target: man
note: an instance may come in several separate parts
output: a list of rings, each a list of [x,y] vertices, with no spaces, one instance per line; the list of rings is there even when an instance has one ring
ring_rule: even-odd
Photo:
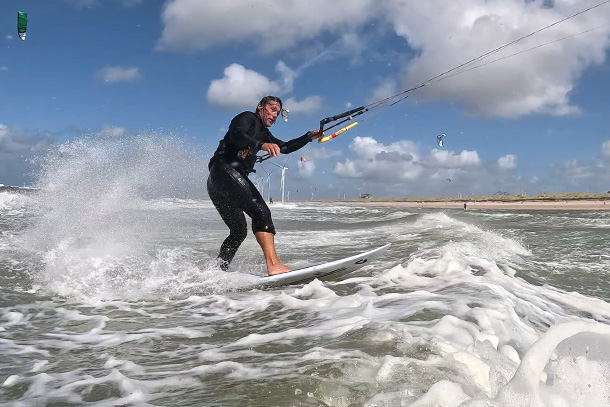
[[[247,234],[247,224],[244,213],[252,219],[252,229],[257,241],[261,247],[266,261],[268,274],[273,275],[291,270],[280,262],[276,253],[274,241],[275,230],[269,209],[261,195],[247,175],[253,172],[257,153],[261,150],[276,158],[280,153],[288,154],[301,148],[310,142],[322,136],[319,130],[311,131],[286,143],[274,137],[268,128],[274,124],[282,109],[282,103],[279,98],[272,96],[265,96],[258,104],[255,112],[246,111],[233,118],[228,130],[210,161],[209,166],[210,171],[207,186],[209,195],[224,222],[229,228],[230,234],[222,243],[218,257],[221,269],[227,270],[237,251]]]

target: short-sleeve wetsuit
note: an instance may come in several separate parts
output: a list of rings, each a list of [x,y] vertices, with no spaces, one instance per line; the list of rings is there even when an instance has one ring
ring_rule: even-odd
[[[246,111],[234,117],[225,136],[220,142],[216,151],[209,163],[209,175],[207,183],[208,194],[223,220],[230,230],[230,234],[222,243],[218,257],[221,261],[220,265],[222,269],[226,270],[233,259],[239,247],[247,235],[247,225],[244,212],[251,218],[253,232],[265,231],[275,234],[275,230],[269,209],[262,196],[248,177],[248,173],[255,172],[253,168],[256,162],[256,156],[264,143],[275,143],[280,147],[280,151],[285,154],[298,150],[312,140],[307,134],[286,142],[275,138],[256,113]]]

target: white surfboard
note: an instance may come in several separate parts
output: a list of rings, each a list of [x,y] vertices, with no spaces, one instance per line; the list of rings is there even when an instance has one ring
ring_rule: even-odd
[[[314,279],[327,280],[335,279],[352,272],[368,264],[374,258],[378,256],[388,248],[391,244],[387,244],[378,248],[349,257],[329,262],[295,270],[280,274],[264,277],[252,285],[252,287],[269,287],[303,283]]]

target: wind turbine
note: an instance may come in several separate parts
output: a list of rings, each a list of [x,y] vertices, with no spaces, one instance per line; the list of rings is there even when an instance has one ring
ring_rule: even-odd
[[[289,168],[287,167],[285,167],[286,161],[283,166],[280,167],[281,169],[280,191],[281,193],[281,201],[283,204],[284,200],[285,182],[285,170]]]
[[[263,191],[262,193],[261,184],[261,180],[260,178],[255,182],[255,186],[258,191],[259,189],[259,193],[260,191],[262,196]]]
[[[270,180],[271,172],[273,172],[274,171],[268,172],[264,167],[260,166],[267,175],[267,202],[269,202],[270,198]],[[264,189],[264,176],[261,180],[262,185],[263,187],[261,190],[261,197],[262,195],[264,200],[264,195],[262,190]]]
[[[287,165],[286,164],[289,159],[289,156],[284,163],[283,165],[279,165],[272,162],[268,162],[271,164],[281,169],[280,189],[281,197],[281,202],[284,202],[285,184],[285,170],[289,168],[285,166]],[[271,173],[267,172],[265,168],[261,166],[262,169],[267,173],[268,193],[267,201],[269,201],[270,185],[270,177]]]
[[[271,173],[268,173],[267,182],[267,200],[269,203],[271,198],[270,195],[270,179]]]

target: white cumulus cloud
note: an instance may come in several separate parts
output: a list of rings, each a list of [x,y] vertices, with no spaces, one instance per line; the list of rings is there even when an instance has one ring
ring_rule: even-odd
[[[597,172],[594,166],[589,164],[582,164],[575,160],[570,160],[565,162],[557,164],[553,166],[556,173],[561,174],[561,177],[574,181],[588,179],[596,176]]]
[[[100,6],[103,4],[102,0],[62,0],[66,3],[71,4],[77,8],[84,8],[96,6]],[[125,7],[131,7],[143,4],[143,0],[114,0],[118,3]]]
[[[424,158],[419,162],[422,166],[430,168],[455,169],[466,168],[475,168],[481,165],[481,161],[476,151],[463,150],[461,153],[457,154],[451,151],[434,149],[431,152],[430,156]]]
[[[17,128],[10,128],[4,124],[0,124],[0,155],[6,158],[12,158],[18,155],[34,152],[48,146],[51,142],[51,138],[49,134],[45,132],[40,133],[27,133]]]
[[[304,179],[308,179],[312,178],[315,172],[316,166],[314,162],[312,161],[307,161],[305,162],[299,161],[297,165],[298,167],[298,177]]]
[[[71,4],[76,7],[79,8],[84,8],[89,7],[96,6],[100,4],[100,0],[63,0],[63,2]]]
[[[289,98],[284,102],[284,106],[289,109],[291,113],[307,113],[305,114],[313,113],[319,110],[322,104],[323,100],[320,96],[309,96],[304,99],[299,101],[293,98]]]
[[[233,109],[246,108],[253,109],[263,96],[269,95],[282,96],[292,91],[294,81],[296,73],[280,60],[275,69],[279,76],[275,81],[255,71],[248,69],[239,64],[235,63],[225,68],[223,77],[212,81],[207,91],[206,97],[209,103],[222,108]],[[311,113],[318,110],[322,102],[322,98],[318,96],[310,96],[300,101],[292,98],[283,101],[284,107],[288,108],[291,113]]]
[[[513,169],[517,167],[517,158],[515,155],[509,154],[507,155],[499,158],[497,164],[498,164],[498,168],[502,170],[509,170]]]
[[[27,184],[28,174],[33,170],[28,161],[37,154],[48,148],[53,142],[52,136],[47,132],[30,132],[0,124],[0,182],[9,185],[20,185]]]
[[[606,141],[602,144],[601,151],[602,156],[606,159],[610,159],[610,140]]]
[[[133,82],[139,80],[140,78],[139,68],[135,67],[118,67],[108,67],[101,70],[96,73],[96,77],[102,82],[106,84],[112,84],[122,82]]]
[[[349,149],[354,152],[356,157],[353,159],[347,159],[343,162],[337,162],[333,171],[336,176],[347,178],[363,178],[367,179],[388,181],[413,180],[421,173],[421,167],[416,163],[418,156],[414,143],[407,141],[401,141],[393,143],[387,146],[370,137],[361,137],[357,136],[350,145]]]
[[[122,136],[126,135],[126,129],[122,127],[120,127],[109,125],[105,125],[97,132],[92,134],[93,137],[107,137],[118,138]]]
[[[277,94],[280,89],[280,84],[271,80],[264,76],[239,64],[233,63],[225,69],[223,78],[212,81],[208,89],[206,97],[211,104],[224,108],[247,108],[254,109],[261,98],[266,95]]]
[[[489,116],[514,117],[537,113],[560,115],[578,113],[578,108],[570,104],[568,95],[584,70],[589,66],[602,63],[609,45],[607,20],[610,16],[610,7],[601,7],[518,42],[474,65],[482,64],[606,24],[605,28],[557,42],[445,80],[440,84],[423,88],[417,94],[419,100],[449,100],[461,102],[468,113]],[[402,80],[404,89],[420,83],[434,76],[562,19],[583,8],[570,0],[544,1],[503,1],[469,0],[457,2],[446,0],[426,2],[412,0],[401,2],[386,2],[387,15],[397,34],[403,36],[419,53],[405,68]]]
[[[370,137],[355,137],[348,148],[352,154],[335,163],[333,172],[336,176],[366,185],[367,191],[386,196],[408,195],[415,194],[421,196],[442,194],[447,195],[491,194],[500,191],[518,191],[525,181],[517,174],[507,170],[516,168],[516,156],[510,154],[494,159],[482,159],[477,151],[465,150],[458,153],[448,150],[432,149],[427,153],[420,153],[421,147],[411,141],[403,140],[386,145]]]
[[[234,44],[247,44],[264,53],[289,51],[303,55],[303,68],[315,60],[344,57],[348,51],[354,59],[376,51],[363,49],[368,44],[359,40],[359,35],[374,26],[380,33],[397,35],[404,38],[409,47],[394,51],[402,56],[403,65],[398,76],[386,78],[376,89],[370,89],[371,98],[376,99],[393,92],[408,89],[452,68],[563,19],[586,7],[572,0],[460,0],[439,0],[431,1],[411,0],[380,2],[372,0],[350,0],[291,2],[272,0],[262,3],[243,0],[210,3],[197,0],[169,0],[162,11],[163,31],[157,45],[159,50],[181,51],[196,51]],[[540,32],[477,62],[474,66],[495,62],[424,87],[414,92],[410,100],[425,101],[441,100],[458,102],[468,114],[511,118],[535,114],[567,115],[579,113],[579,108],[570,101],[570,93],[586,68],[603,63],[610,44],[609,33],[610,7],[602,6]],[[329,38],[336,39],[340,52],[334,49],[323,51],[313,58],[304,48],[312,49]],[[461,70],[471,69],[471,64]]]
[[[376,2],[372,0],[338,0],[330,2],[325,0],[311,0],[304,2],[288,2],[280,0],[270,0],[262,3],[249,0],[235,0],[219,2],[203,2],[199,0],[172,0],[165,5],[162,15],[164,28],[157,47],[162,50],[201,50],[233,43],[247,42],[256,44],[262,51],[267,53],[282,49],[287,49],[304,40],[312,39],[325,32],[346,33],[364,24],[376,15]]]

